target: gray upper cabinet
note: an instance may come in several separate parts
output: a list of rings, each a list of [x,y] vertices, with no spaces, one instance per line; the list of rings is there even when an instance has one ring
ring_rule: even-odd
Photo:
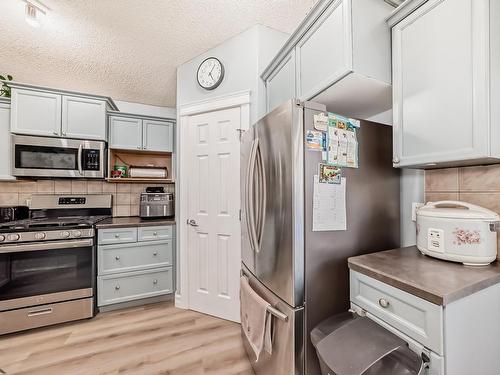
[[[316,3],[306,17],[289,38],[261,75],[266,85],[267,105],[268,112],[283,102],[293,97],[303,100],[313,100],[325,104],[328,109],[347,116],[379,122],[392,125],[391,68],[391,51],[390,32],[385,20],[395,8],[381,0],[321,0]]]
[[[169,122],[145,119],[143,121],[143,135],[144,149],[150,151],[164,151],[173,152],[173,123]]]
[[[12,133],[42,136],[59,137],[65,137],[78,139],[107,140],[106,133],[106,109],[116,109],[115,105],[110,98],[53,89],[10,82],[8,84],[12,89],[10,129]]]
[[[16,179],[11,175],[11,153],[10,130],[9,132],[10,124],[10,100],[5,98],[0,98],[0,149],[4,151],[4,156],[0,160],[0,180],[12,180]]]
[[[296,47],[297,73],[297,94],[298,98],[306,100],[311,98],[328,87],[330,82],[335,81],[349,73],[352,68],[352,61],[351,44],[349,36],[350,25],[349,2],[338,1],[331,4],[298,43]]]
[[[106,101],[88,98],[68,96],[64,95],[62,98],[62,135],[66,137],[84,139],[106,140]]]
[[[47,92],[12,88],[11,115],[11,132],[14,133],[45,136],[61,136],[61,119],[62,99],[61,95]]]
[[[266,81],[267,106],[268,112],[272,110],[287,100],[295,97],[295,52],[293,49],[289,54],[273,72],[273,74],[268,77]]]
[[[142,150],[158,152],[173,152],[174,134],[174,124],[173,120],[154,118],[116,112],[110,112],[109,120],[110,148],[129,150]]]
[[[500,157],[500,111],[492,104],[500,101],[500,27],[489,21],[500,18],[500,2],[485,0],[429,0],[422,5],[420,1],[409,1],[403,9],[389,20],[393,36],[393,56],[394,166],[425,168],[466,165],[498,162]]]
[[[134,150],[142,149],[142,119],[118,116],[109,116],[109,125],[110,129],[109,132],[110,136],[109,143],[111,148]]]

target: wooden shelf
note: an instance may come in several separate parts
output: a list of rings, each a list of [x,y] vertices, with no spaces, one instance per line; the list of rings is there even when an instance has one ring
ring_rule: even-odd
[[[108,182],[117,183],[146,183],[167,184],[175,184],[175,181],[170,179],[166,179],[144,178],[106,178],[107,183]]]

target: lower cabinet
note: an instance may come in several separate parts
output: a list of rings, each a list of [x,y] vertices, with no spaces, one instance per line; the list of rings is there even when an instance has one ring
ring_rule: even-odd
[[[98,306],[107,306],[120,303],[171,294],[174,292],[174,275],[173,262],[175,251],[175,240],[173,236],[174,231],[173,226],[138,227],[99,230],[97,293],[98,297]],[[129,234],[127,243],[121,243],[120,238],[123,233]],[[156,236],[161,239],[155,240],[153,233],[164,234]],[[152,236],[147,235],[150,231]]]

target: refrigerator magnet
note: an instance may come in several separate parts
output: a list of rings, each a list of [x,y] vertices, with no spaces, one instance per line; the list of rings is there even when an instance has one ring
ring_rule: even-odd
[[[327,131],[329,120],[328,116],[323,113],[319,113],[319,114],[313,116],[314,122],[313,120],[313,125],[316,130],[323,131]]]
[[[342,172],[341,168],[325,164],[320,163],[319,166],[319,183],[336,184],[340,184],[341,182],[341,178]]]
[[[306,147],[311,150],[318,151],[323,151],[324,149],[324,139],[323,132],[314,130],[307,130],[306,133]]]

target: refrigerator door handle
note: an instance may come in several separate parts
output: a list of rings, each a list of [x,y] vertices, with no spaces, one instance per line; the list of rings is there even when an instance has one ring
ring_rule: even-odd
[[[261,248],[264,228],[265,222],[266,202],[267,194],[266,177],[265,170],[264,161],[262,157],[261,148],[258,144],[257,150],[257,154],[259,170],[259,191],[258,216],[257,235],[256,233],[258,244],[257,242],[258,252],[260,252]]]
[[[247,167],[246,190],[245,203],[247,218],[247,227],[249,234],[250,244],[253,250],[257,252],[256,246],[255,223],[254,200],[254,180],[255,166],[256,154],[258,143],[258,139],[254,139],[251,149],[248,166]]]

